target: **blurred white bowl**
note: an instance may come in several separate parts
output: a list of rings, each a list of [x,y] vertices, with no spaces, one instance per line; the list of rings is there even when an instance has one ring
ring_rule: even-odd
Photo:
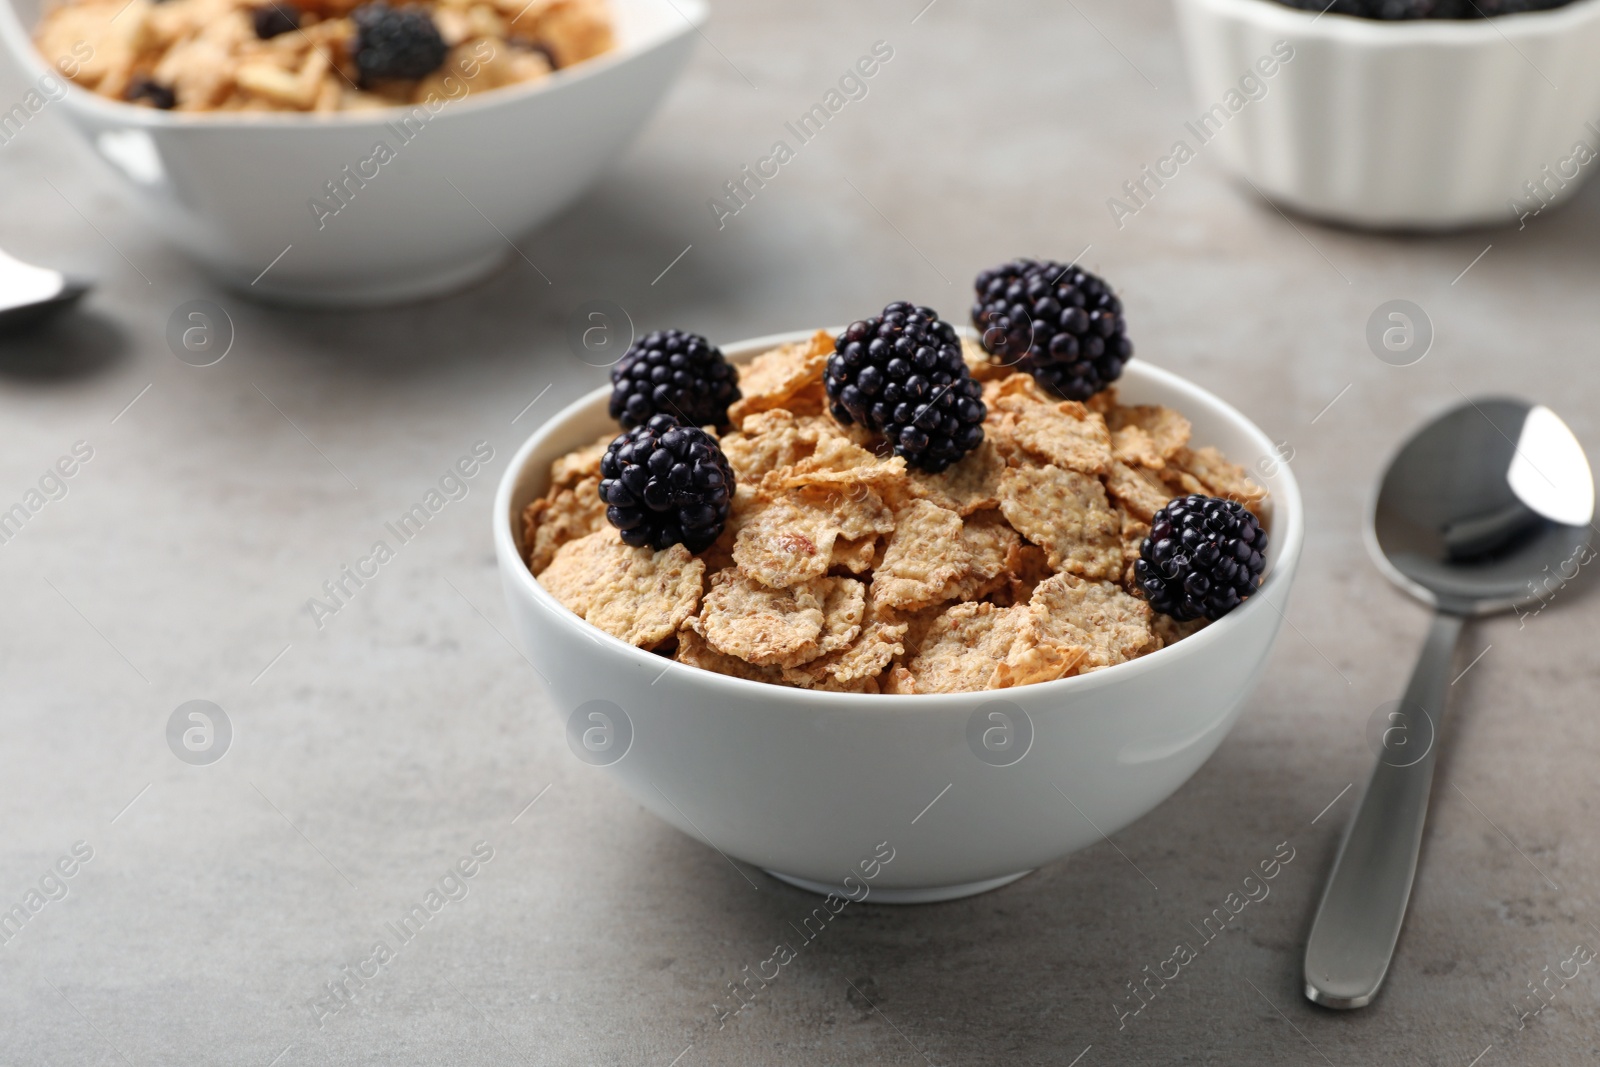
[[[1429,229],[1508,222],[1569,197],[1596,166],[1600,130],[1588,125],[1600,116],[1600,0],[1583,0],[1560,9],[1485,19],[1387,22],[1296,10],[1271,0],[1174,0],[1198,112],[1213,108],[1282,40],[1295,54],[1266,84],[1267,93],[1230,116],[1211,150],[1271,199],[1311,215],[1360,226]],[[1591,152],[1587,165],[1572,161],[1579,141]]]
[[[509,610],[528,658],[548,682],[548,697],[584,761],[601,765],[633,799],[682,831],[807,890],[844,892],[885,842],[894,855],[867,887],[874,902],[909,903],[949,899],[991,889],[1115,832],[1151,810],[1183,784],[1222,742],[1265,666],[1301,554],[1304,514],[1296,481],[1263,432],[1218,398],[1176,376],[1135,359],[1117,385],[1126,401],[1169,404],[1192,420],[1195,437],[1259,472],[1273,495],[1268,572],[1260,591],[1223,619],[1159,652],[1085,676],[985,693],[911,696],[814,692],[741,680],[682,665],[624,643],[581,620],[546,591],[528,570],[521,544],[521,511],[546,490],[551,461],[616,426],[607,416],[608,389],[598,389],[557,414],[519,450],[501,481],[495,504],[493,536]],[[806,331],[723,347],[735,362],[810,334]],[[997,752],[982,739],[988,730],[1012,731],[1012,750]],[[594,745],[576,743],[589,730]]]
[[[391,128],[410,112],[404,109],[325,115],[167,112],[124,104],[73,86],[51,107],[60,108],[119,176],[163,234],[217,273],[218,280],[245,293],[295,303],[338,305],[389,303],[456,288],[489,272],[514,252],[508,240],[543,222],[579,195],[627,145],[681,73],[707,9],[703,0],[612,0],[618,45],[614,51],[552,75],[542,82],[471,94],[446,104],[404,140]],[[41,0],[0,0],[0,37],[30,82],[51,72],[30,41]],[[379,140],[393,148],[394,158],[361,184],[350,183],[348,204],[319,222],[313,198],[335,206],[324,183],[345,181],[345,170],[372,158]]]

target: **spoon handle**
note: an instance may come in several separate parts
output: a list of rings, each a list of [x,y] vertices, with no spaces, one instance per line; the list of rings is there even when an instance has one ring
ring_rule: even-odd
[[[1385,724],[1379,760],[1342,843],[1308,939],[1304,963],[1305,995],[1314,1003],[1333,1008],[1360,1008],[1370,1003],[1384,980],[1400,932],[1416,869],[1450,681],[1453,653],[1464,621],[1460,616],[1441,613],[1435,615],[1403,700]]]

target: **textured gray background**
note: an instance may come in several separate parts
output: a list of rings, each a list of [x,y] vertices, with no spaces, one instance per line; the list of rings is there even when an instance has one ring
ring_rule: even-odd
[[[1597,1055],[1595,965],[1522,1031],[1510,1005],[1579,942],[1600,946],[1592,650],[1600,603],[1569,591],[1523,628],[1510,618],[1469,629],[1461,662],[1493,645],[1465,678],[1408,925],[1383,998],[1359,1014],[1322,1013],[1299,997],[1300,945],[1338,834],[1369,763],[1367,717],[1402,689],[1426,616],[1374,572],[1359,541],[1362,507],[1383,458],[1414,422],[1471,394],[1508,390],[1553,403],[1591,449],[1599,445],[1593,351],[1600,187],[1527,227],[1436,238],[1371,237],[1284,218],[1201,157],[1120,232],[1104,206],[1123,180],[1165,152],[1190,109],[1169,9],[1162,2],[939,3],[826,3],[721,6],[684,82],[617,168],[565,217],[519,243],[554,285],[517,258],[488,283],[448,300],[365,314],[285,314],[217,291],[145,225],[54,113],[0,151],[0,241],[21,254],[93,271],[102,281],[80,317],[0,350],[0,504],[8,506],[80,438],[95,457],[0,556],[0,901],[10,906],[80,838],[96,855],[0,954],[0,1063],[449,1064],[1038,1063],[1084,1063],[1581,1063]],[[713,850],[662,825],[573,757],[529,667],[510,646],[487,529],[492,486],[514,446],[563,403],[603,380],[564,344],[567,315],[583,299],[614,298],[643,326],[682,325],[724,340],[839,321],[909,297],[962,317],[975,270],[1021,252],[1068,257],[1092,243],[1087,259],[1122,291],[1140,354],[1224,394],[1293,450],[1311,527],[1290,621],[1243,720],[1212,761],[1158,811],[1104,843],[988,896],[919,908],[852,907],[743,1015],[719,1032],[710,1005],[816,902],[753,871],[757,892]],[[880,37],[897,51],[873,85],[720,233],[704,203]],[[319,633],[304,603],[481,437],[497,450],[489,470]],[[349,1008],[317,1025],[304,1004],[481,839],[496,857]],[[1156,962],[1283,840],[1297,851],[1265,902],[1251,907],[1124,1031],[1116,1023],[1125,983]],[[1431,355],[1404,370],[1377,361],[1362,341],[1370,311],[1397,296],[1425,306],[1439,333]],[[197,297],[222,303],[238,329],[232,354],[205,370],[175,360],[163,337],[172,309]],[[170,711],[194,697],[218,701],[235,723],[234,749],[210,768],[181,764],[163,739]],[[22,91],[8,70],[0,101]]]

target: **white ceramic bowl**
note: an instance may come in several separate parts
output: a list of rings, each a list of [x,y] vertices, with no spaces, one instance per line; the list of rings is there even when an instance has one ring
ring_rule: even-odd
[[[514,252],[508,242],[560,210],[584,190],[640,129],[683,67],[707,8],[702,0],[610,0],[617,19],[617,49],[536,83],[465,95],[396,133],[407,109],[326,115],[177,113],[121,104],[73,86],[48,108],[59,108],[121,177],[155,227],[218,274],[218,281],[253,295],[300,303],[331,305],[386,303],[456,288],[490,271]],[[0,0],[0,36],[30,82],[50,74],[30,41],[41,0]],[[335,216],[318,218],[311,200],[338,207],[324,183],[345,181],[345,167],[376,176],[344,186],[351,195]],[[395,152],[391,162],[365,165],[381,140]]]
[[[864,885],[861,867],[885,841],[894,857],[869,884],[871,900],[893,903],[950,899],[996,887],[1127,826],[1176,791],[1213,752],[1232,726],[1267,660],[1301,553],[1304,520],[1298,486],[1262,431],[1218,398],[1141,360],[1134,360],[1117,385],[1128,401],[1166,403],[1191,418],[1196,442],[1216,444],[1235,461],[1274,474],[1262,479],[1274,497],[1268,572],[1261,590],[1222,620],[1157,653],[1085,676],[989,693],[915,696],[822,693],[755,683],[680,665],[612,638],[578,618],[538,585],[523,561],[520,516],[526,504],[544,493],[551,461],[615,426],[606,415],[607,388],[594,391],[555,416],[520,448],[502,480],[495,503],[493,536],[509,609],[527,656],[548,681],[551,703],[568,727],[569,744],[587,727],[604,754],[591,754],[637,802],[683,831],[793,884],[821,892]],[[1010,756],[998,756],[970,735],[1008,723],[986,718],[996,700],[1014,730]],[[723,347],[735,362],[810,333],[800,332]],[[1012,758],[1029,732],[1032,744],[1009,766],[993,765]],[[611,736],[605,720],[587,718],[597,706],[611,721]]]
[[[1228,114],[1220,133],[1204,147],[1274,201],[1337,222],[1380,228],[1437,229],[1513,221],[1567,198],[1600,163],[1574,159],[1580,141],[1591,153],[1600,146],[1600,75],[1600,0],[1582,0],[1560,9],[1485,19],[1387,22],[1296,10],[1271,0],[1174,0],[1189,67],[1197,116],[1223,101],[1252,72],[1265,87],[1265,95]],[[1255,66],[1280,40],[1293,49],[1293,59],[1267,78]]]

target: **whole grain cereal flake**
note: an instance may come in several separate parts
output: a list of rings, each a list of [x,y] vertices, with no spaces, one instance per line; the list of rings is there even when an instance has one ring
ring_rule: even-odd
[[[1153,636],[1150,625],[1152,610],[1146,602],[1130,595],[1113,582],[1088,581],[1070,574],[1058,574],[1038,585],[1028,604],[1038,612],[1046,632],[1056,641],[1081,647],[1085,652],[1080,670],[1086,671],[1114,665],[1136,657],[1150,645]]]
[[[714,650],[760,666],[794,667],[849,644],[859,634],[864,608],[863,585],[852,579],[822,577],[784,589],[774,589],[752,580],[736,570],[714,574],[699,616],[689,619],[685,625],[702,635]]]
[[[822,580],[826,584],[823,607],[824,621],[818,644],[821,653],[825,655],[849,647],[862,632],[865,613],[865,584],[854,579],[842,577],[831,577]]]
[[[1043,627],[1038,610],[1025,603],[1002,609],[986,601],[952,606],[930,628],[917,655],[906,664],[910,685],[915,693],[971,692],[1030,684],[1064,677],[1075,670],[1085,650],[1054,639]]]
[[[787,683],[804,688],[826,689],[840,691],[859,691],[863,682],[874,681],[904,649],[902,640],[907,628],[907,623],[870,620],[860,629],[859,636],[849,644],[797,668],[784,669],[783,678]],[[878,691],[875,682],[872,691]]]
[[[701,614],[688,620],[686,625],[702,635],[714,650],[762,666],[794,666],[817,657],[824,619],[823,604],[828,578],[819,578],[779,590],[755,582],[736,570],[716,573],[702,601]]]
[[[839,539],[839,531],[830,507],[801,490],[793,490],[757,504],[739,528],[732,550],[733,559],[745,573],[773,588],[783,588],[822,577],[830,569],[834,543]]]
[[[678,636],[679,643],[673,657],[677,662],[727,676],[774,684],[785,684],[781,668],[757,666],[737,657],[717,652],[694,629],[684,629]]]
[[[617,530],[609,526],[563,545],[538,581],[569,609],[599,629],[641,648],[652,648],[669,639],[699,606],[705,565],[680,544],[658,551],[624,545]]]
[[[811,456],[823,438],[841,436],[828,420],[815,416],[797,416],[783,407],[751,414],[744,419],[741,429],[724,435],[719,442],[740,483],[755,485],[768,472],[794,465]]]
[[[1020,561],[1021,539],[997,511],[983,511],[973,515],[964,522],[961,532],[961,539],[969,560],[967,571],[945,587],[943,599],[965,601],[982,599],[1006,586],[1012,572]]]
[[[971,555],[963,539],[963,521],[959,515],[919,498],[895,513],[895,527],[886,544],[882,560],[874,571],[872,593],[875,603],[883,607],[912,610],[943,601],[948,586],[971,571]]]
[[[904,652],[897,654],[897,658],[908,660],[917,654],[933,625],[948,609],[949,605],[940,603],[919,609],[906,611],[873,606],[874,617],[895,625],[904,624],[906,628],[900,639]]]
[[[1052,569],[1065,570],[1091,578],[1116,578],[1122,569],[1120,523],[1098,479],[1080,473],[1047,465],[1039,468],[1009,468],[1002,477],[1001,511],[1016,531],[1045,549]]]
[[[815,487],[830,489],[849,494],[856,492],[858,487],[868,487],[880,493],[898,493],[906,483],[907,461],[896,455],[879,456],[842,437],[832,437],[820,440],[814,454],[791,465],[771,471],[762,478],[761,491],[771,494],[787,488]]]
[[[1115,458],[1118,462],[1160,470],[1165,464],[1165,459],[1155,441],[1146,430],[1138,426],[1128,426],[1111,431],[1112,449]]]
[[[834,544],[842,538],[852,540],[889,533],[894,529],[894,515],[874,491],[858,485],[847,494],[811,488],[785,490],[758,504],[740,528],[733,547],[733,558],[745,573],[767,585],[782,588],[825,575],[832,564]]]
[[[864,573],[873,569],[877,561],[879,541],[875,535],[856,539],[839,538],[834,543],[830,563],[834,567],[842,567],[856,574]]]
[[[902,664],[895,664],[888,669],[880,680],[880,692],[885,694],[908,695],[913,695],[917,693],[915,678],[910,669]]]
[[[834,351],[833,337],[825,331],[817,331],[808,341],[785,344],[759,355],[739,368],[739,386],[743,397],[728,408],[730,421],[740,427],[746,416],[771,409],[788,406],[787,401],[813,386],[820,390],[828,356]]]
[[[1159,474],[1144,467],[1131,466],[1119,460],[1113,460],[1105,480],[1106,491],[1121,504],[1128,512],[1141,521],[1148,523],[1159,510],[1177,494],[1167,480],[1175,471],[1169,468]]]
[[[979,446],[943,471],[934,475],[917,469],[908,470],[911,491],[964,517],[982,509],[998,507],[1000,480],[1007,464],[992,438],[986,436]]]
[[[573,487],[561,489],[528,505],[523,514],[523,543],[527,552],[530,570],[537,576],[549,565],[563,544],[599,530],[605,526],[606,504],[599,498],[597,478],[589,477],[577,482]]]
[[[1061,468],[1089,475],[1099,475],[1106,471],[1112,459],[1111,437],[1103,418],[1075,401],[1065,401],[1049,404],[1009,395],[997,401],[997,407],[1012,414],[1015,421],[1009,426],[1012,437],[1027,452]]]
[[[1158,469],[1188,443],[1192,429],[1190,421],[1172,409],[1157,405],[1119,406],[1112,407],[1106,414],[1106,422],[1111,431],[1114,451],[1124,463]]]
[[[588,478],[599,479],[601,461],[606,450],[618,433],[607,432],[593,442],[559,458],[552,463],[550,474],[550,491],[573,487],[580,481]]]
[[[1189,492],[1199,492],[1239,502],[1260,517],[1267,497],[1266,490],[1250,478],[1244,468],[1230,461],[1215,447],[1208,446],[1197,449],[1180,448],[1170,460],[1169,466],[1176,469],[1181,478],[1186,476],[1200,485],[1199,490],[1185,488]]]

